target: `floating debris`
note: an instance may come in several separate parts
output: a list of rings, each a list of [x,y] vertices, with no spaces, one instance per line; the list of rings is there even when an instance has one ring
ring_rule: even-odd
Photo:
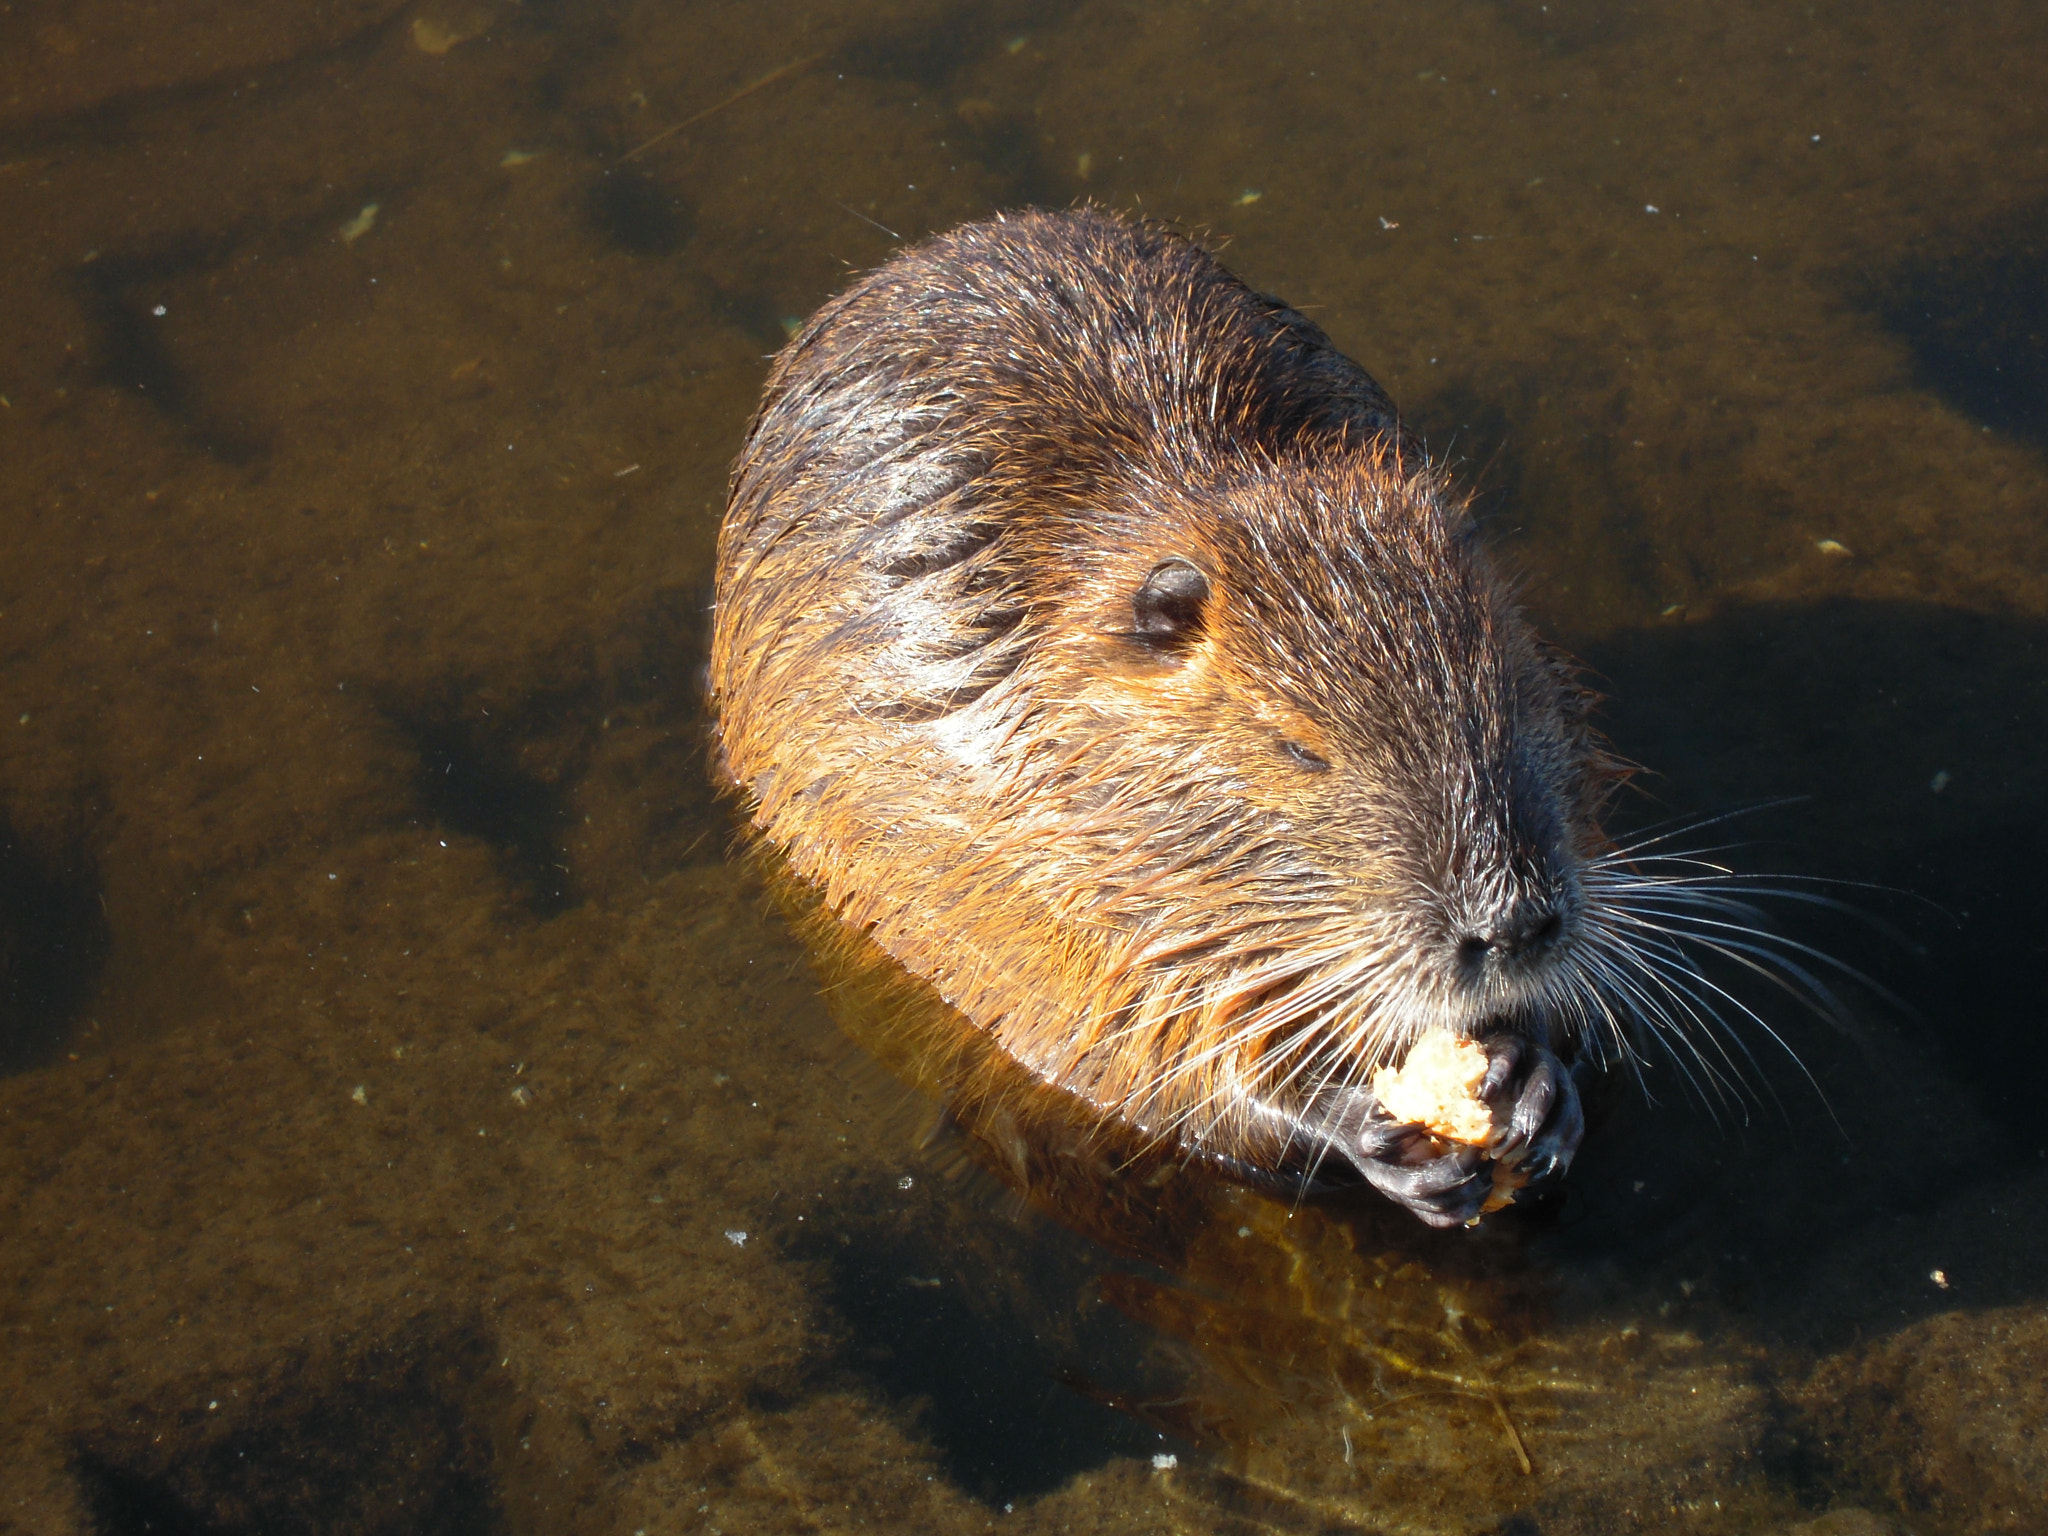
[[[486,7],[473,7],[453,16],[420,15],[412,21],[411,33],[414,46],[421,52],[435,56],[446,54],[451,49],[488,31],[495,18],[494,13]]]
[[[620,161],[629,161],[674,135],[703,121],[768,86],[807,69],[826,55],[813,54],[783,65],[754,80],[721,100],[666,128],[622,155]]]
[[[380,204],[373,202],[364,205],[359,213],[340,227],[338,234],[344,244],[352,244],[370,232],[375,224],[380,211]]]

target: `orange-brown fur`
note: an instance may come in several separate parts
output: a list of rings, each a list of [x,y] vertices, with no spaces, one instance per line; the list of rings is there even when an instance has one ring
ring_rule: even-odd
[[[1295,312],[1249,291],[1195,245],[1168,232],[1085,210],[973,225],[910,250],[824,307],[776,360],[734,479],[720,550],[711,679],[721,768],[757,828],[837,911],[1043,1078],[1157,1136],[1261,1166],[1287,1156],[1286,1113],[1395,1059],[1421,1031],[1517,1032],[1559,1049],[1602,1021],[1570,964],[1607,767],[1568,669],[1536,640],[1491,571],[1463,501],[1406,436],[1380,389]],[[1207,580],[1197,630],[1158,644],[1133,630],[1133,595],[1164,560],[1191,563]],[[1561,912],[1561,938],[1543,956],[1460,969],[1458,935],[1539,900]]]

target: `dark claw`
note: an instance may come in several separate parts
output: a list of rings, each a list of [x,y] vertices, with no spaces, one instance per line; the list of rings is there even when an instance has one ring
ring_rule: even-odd
[[[1514,1100],[1507,1129],[1495,1150],[1500,1154],[1517,1151],[1528,1146],[1549,1119],[1563,1077],[1561,1065],[1550,1051],[1538,1048],[1534,1061]]]
[[[1585,1119],[1578,1078],[1586,1068],[1582,1062],[1567,1070],[1553,1054],[1544,1051],[1542,1064],[1547,1070],[1542,1111],[1532,1112],[1526,1150],[1520,1165],[1528,1173],[1530,1187],[1539,1187],[1563,1177],[1584,1137]],[[1509,1139],[1513,1138],[1522,1124],[1522,1113],[1533,1095],[1526,1089],[1523,1101],[1518,1106]]]
[[[1521,1061],[1525,1044],[1518,1036],[1505,1036],[1489,1044],[1489,1066],[1477,1089],[1478,1095],[1485,1102],[1494,1103],[1509,1086]]]

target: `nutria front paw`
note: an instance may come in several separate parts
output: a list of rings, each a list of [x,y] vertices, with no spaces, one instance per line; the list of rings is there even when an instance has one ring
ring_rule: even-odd
[[[1583,1138],[1586,1123],[1578,1084],[1584,1062],[1569,1067],[1546,1047],[1509,1037],[1487,1044],[1492,1060],[1476,1092],[1483,1101],[1507,1112],[1506,1125],[1486,1147],[1491,1157],[1516,1169],[1523,1187],[1538,1188],[1554,1182],[1566,1172]]]
[[[1293,1116],[1296,1128],[1312,1137],[1316,1168],[1348,1167],[1373,1187],[1429,1225],[1443,1227],[1459,1226],[1478,1216],[1493,1186],[1490,1160],[1480,1147],[1445,1143],[1421,1125],[1394,1120],[1368,1088],[1360,1085],[1321,1094]]]
[[[1452,1144],[1449,1151],[1423,1127],[1394,1123],[1374,1104],[1374,1133],[1350,1160],[1373,1187],[1430,1226],[1447,1227],[1461,1226],[1477,1218],[1493,1188],[1491,1163],[1481,1148]]]
[[[1365,1084],[1328,1096],[1303,1112],[1303,1123],[1313,1128],[1326,1156],[1341,1157],[1375,1188],[1432,1227],[1458,1226],[1478,1216],[1497,1187],[1538,1191],[1553,1185],[1567,1170],[1586,1129],[1576,1067],[1568,1068],[1554,1052],[1514,1036],[1486,1042],[1491,1061],[1475,1092],[1496,1111],[1497,1132],[1484,1147],[1446,1141],[1423,1125],[1395,1120]],[[1497,1163],[1505,1176],[1496,1180]]]

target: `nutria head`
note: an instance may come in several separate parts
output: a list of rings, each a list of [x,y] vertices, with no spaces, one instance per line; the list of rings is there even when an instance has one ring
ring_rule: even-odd
[[[1525,1066],[1606,1023],[1586,873],[1610,771],[1569,668],[1536,640],[1488,563],[1465,503],[1403,433],[1384,394],[1301,316],[1248,290],[1187,240],[1087,211],[974,225],[907,252],[824,309],[779,358],[735,476],[721,547],[712,675],[722,769],[760,829],[836,908],[1040,1076],[1141,1127],[1258,1168],[1327,1152],[1371,1072],[1428,1030],[1526,1042]],[[1568,1090],[1546,1066],[1537,1119]]]

